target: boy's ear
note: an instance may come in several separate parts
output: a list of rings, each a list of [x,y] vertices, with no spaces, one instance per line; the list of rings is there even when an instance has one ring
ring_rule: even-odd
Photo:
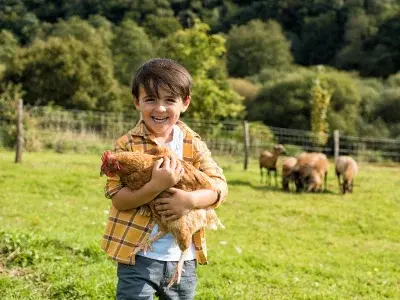
[[[183,104],[182,107],[181,112],[185,112],[189,106],[191,100],[191,96],[189,95],[183,100]]]
[[[135,96],[134,99],[133,98],[135,106],[138,111],[142,111],[140,109],[139,101]]]

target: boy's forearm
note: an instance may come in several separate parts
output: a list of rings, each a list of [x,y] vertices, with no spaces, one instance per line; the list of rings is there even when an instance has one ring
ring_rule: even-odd
[[[112,201],[115,208],[119,210],[124,210],[133,209],[145,204],[149,202],[159,195],[163,191],[158,189],[156,184],[151,180],[138,190],[131,191],[127,186],[123,188],[117,193],[112,197]]]
[[[191,194],[193,208],[198,209],[202,208],[206,208],[212,205],[216,202],[218,198],[218,194],[216,191],[207,189],[202,189],[200,190],[192,191]]]

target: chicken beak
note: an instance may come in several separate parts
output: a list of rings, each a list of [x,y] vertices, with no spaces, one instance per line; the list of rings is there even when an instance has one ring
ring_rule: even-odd
[[[104,175],[105,174],[103,170],[101,170],[100,173],[100,177]]]

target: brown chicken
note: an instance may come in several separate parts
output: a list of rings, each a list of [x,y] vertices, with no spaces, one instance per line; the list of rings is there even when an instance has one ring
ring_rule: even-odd
[[[155,208],[154,200],[145,205],[140,207],[140,213],[145,214],[149,214],[159,226],[159,233],[142,244],[133,249],[132,256],[141,250],[146,251],[151,248],[152,243],[169,232],[174,236],[182,253],[173,276],[169,281],[168,288],[174,284],[180,282],[181,274],[186,253],[189,251],[192,240],[192,235],[202,228],[215,229],[219,226],[224,228],[218,217],[213,209],[196,209],[192,210],[187,214],[174,221],[166,221],[164,217],[158,214]],[[151,180],[153,167],[156,161],[161,158],[174,155],[167,147],[158,147],[153,149],[150,153],[130,152],[125,152],[113,153],[109,151],[105,151],[102,158],[101,175],[105,174],[110,177],[118,175],[122,183],[132,190],[137,190]],[[192,191],[202,189],[207,189],[214,190],[209,177],[205,174],[184,160],[180,160],[185,172],[180,181],[173,187],[187,191]],[[168,197],[169,193],[164,191],[158,197]]]

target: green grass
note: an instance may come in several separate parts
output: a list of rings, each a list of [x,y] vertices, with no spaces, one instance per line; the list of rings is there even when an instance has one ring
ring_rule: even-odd
[[[246,172],[242,171],[242,163],[219,158],[229,183],[229,198],[217,211],[227,229],[208,232],[208,252],[210,265],[197,267],[199,277],[196,299],[400,299],[400,165],[389,167],[362,164],[353,195],[338,195],[338,187],[332,171],[329,175],[329,193],[305,194],[285,193],[259,183],[259,172],[254,160]],[[99,247],[110,201],[103,197],[104,178],[99,177],[100,155],[88,155],[45,153],[24,153],[22,164],[13,164],[13,152],[0,151],[0,225],[0,299],[113,299],[116,285],[115,264],[106,258]]]

